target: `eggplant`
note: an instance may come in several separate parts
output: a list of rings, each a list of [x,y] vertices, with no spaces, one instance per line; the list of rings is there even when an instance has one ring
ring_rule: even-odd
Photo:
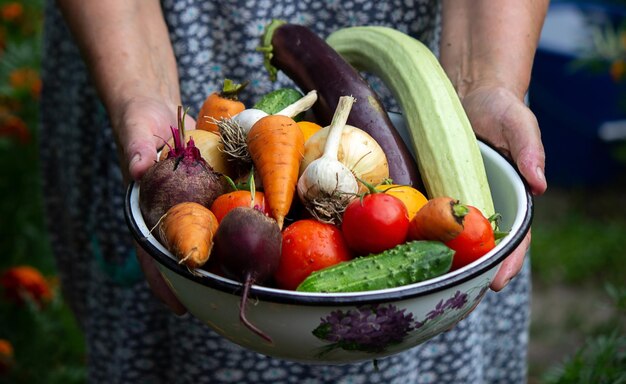
[[[395,184],[410,185],[423,191],[423,186],[417,165],[410,151],[388,116],[378,95],[360,73],[344,59],[318,35],[306,26],[288,23],[278,20],[273,20],[266,29],[260,50],[265,52],[265,64],[272,80],[276,79],[279,70],[287,76],[305,93],[316,89],[318,93],[318,100],[312,109],[318,124],[325,126],[330,123],[340,97],[348,95],[356,98],[347,123],[363,130],[375,139],[386,154],[391,178]]]

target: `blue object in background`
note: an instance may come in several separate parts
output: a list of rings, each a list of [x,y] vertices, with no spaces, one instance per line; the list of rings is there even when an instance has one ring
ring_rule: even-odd
[[[616,146],[626,144],[626,77],[620,84],[614,81],[607,70],[603,73],[598,73],[586,68],[574,66],[582,53],[591,43],[591,26],[610,24],[616,26],[626,23],[626,8],[597,2],[555,1],[550,7],[536,56],[529,92],[530,107],[536,115],[540,125],[546,153],[546,174],[549,184],[567,186],[596,184],[609,181],[621,172],[626,172],[626,165],[611,155]]]

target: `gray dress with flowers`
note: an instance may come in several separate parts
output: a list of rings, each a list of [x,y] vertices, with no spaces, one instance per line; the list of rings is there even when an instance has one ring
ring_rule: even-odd
[[[455,328],[410,351],[380,360],[377,367],[370,363],[341,366],[310,366],[265,357],[236,346],[217,335],[190,315],[179,319],[153,297],[141,275],[123,216],[124,189],[115,153],[115,144],[105,112],[90,82],[84,63],[57,10],[50,0],[46,12],[43,75],[41,151],[47,213],[50,224],[50,235],[65,293],[86,333],[90,382],[97,383],[414,383],[525,383],[529,289],[528,267],[501,293],[488,292],[482,304]],[[393,26],[417,37],[435,49],[439,19],[439,3],[433,0],[400,0],[378,1],[348,0],[298,1],[242,0],[233,1],[185,0],[163,0],[162,5],[178,62],[183,103],[196,112],[206,95],[226,77],[252,81],[242,99],[252,100],[278,86],[292,84],[284,76],[272,84],[263,69],[261,54],[255,50],[266,23],[274,17],[307,25],[323,36],[342,26],[372,24]],[[374,79],[375,88],[385,96],[388,92]],[[454,298],[442,306],[456,306],[461,298]]]

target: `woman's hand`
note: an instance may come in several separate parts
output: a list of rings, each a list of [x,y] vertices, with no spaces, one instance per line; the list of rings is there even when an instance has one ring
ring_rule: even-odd
[[[531,110],[512,92],[502,87],[493,86],[478,88],[469,92],[463,97],[462,102],[474,129],[478,137],[496,148],[499,152],[513,160],[521,174],[527,182],[532,193],[536,195],[542,194],[547,188],[546,180],[544,176],[545,156],[537,120]],[[530,230],[519,246],[502,264],[491,285],[492,290],[499,291],[521,270],[526,253],[530,245],[531,234]]]
[[[489,143],[514,162],[535,195],[543,194],[547,186],[544,174],[544,151],[536,118],[523,101],[529,85],[534,56],[549,2],[545,0],[522,1],[514,0],[444,0],[442,11],[442,31],[440,43],[440,60],[461,99],[467,114],[478,137]],[[492,290],[501,290],[521,269],[526,252],[530,245],[530,232],[515,251],[504,261],[491,286]]]
[[[178,104],[171,102],[165,102],[148,97],[136,97],[123,104],[111,116],[113,126],[119,150],[120,165],[126,180],[139,180],[143,175],[157,159],[157,151],[171,135],[170,126],[176,126]],[[179,315],[185,314],[186,310],[170,289],[159,272],[153,259],[141,247],[137,246],[137,256],[146,279],[154,294],[174,312]],[[185,127],[189,129],[195,128],[195,120],[186,116]]]
[[[170,125],[176,125],[177,120],[176,111],[181,102],[177,66],[159,0],[130,1],[116,0],[85,2],[81,0],[57,0],[58,5],[83,54],[100,97],[109,115],[117,143],[121,169],[126,181],[139,179],[157,158],[157,151],[171,135]],[[185,309],[171,292],[156,268],[154,261],[139,248],[137,254],[147,280],[156,295],[178,314],[184,313]],[[188,130],[196,126],[191,118],[186,124]]]

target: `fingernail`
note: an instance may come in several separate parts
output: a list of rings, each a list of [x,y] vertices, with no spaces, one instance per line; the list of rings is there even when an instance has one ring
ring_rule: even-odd
[[[543,182],[544,180],[545,182],[545,175],[543,169],[541,167],[537,167],[536,170],[536,175],[539,180]]]
[[[129,162],[129,168],[131,168],[134,164],[139,162],[141,159],[141,155],[139,153],[135,153]]]

